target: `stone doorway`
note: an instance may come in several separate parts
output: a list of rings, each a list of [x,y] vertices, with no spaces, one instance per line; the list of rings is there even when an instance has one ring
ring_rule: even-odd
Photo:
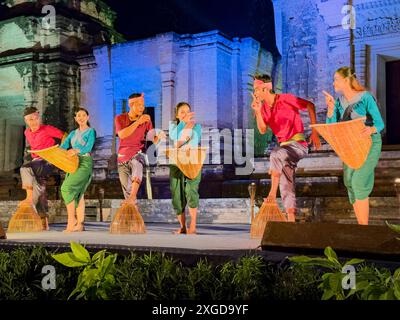
[[[399,60],[391,61],[386,62],[385,66],[386,70],[386,127],[387,125],[386,135],[384,141],[385,144],[400,144],[400,89],[400,58]]]

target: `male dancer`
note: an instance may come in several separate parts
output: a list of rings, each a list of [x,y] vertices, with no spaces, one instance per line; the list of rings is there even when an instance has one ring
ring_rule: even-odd
[[[296,210],[295,183],[295,171],[298,162],[308,154],[308,145],[305,138],[303,122],[300,116],[299,110],[308,110],[311,124],[316,124],[316,119],[315,106],[310,102],[290,94],[275,94],[272,87],[272,78],[268,75],[259,75],[255,77],[253,85],[254,90],[252,108],[255,113],[258,129],[261,134],[265,134],[269,126],[277,138],[280,145],[271,152],[269,173],[272,179],[271,188],[268,197],[264,200],[267,202],[275,202],[278,188],[279,187],[282,201],[286,211],[288,222],[295,222]],[[320,140],[317,132],[313,129],[310,140],[318,151],[320,147]]]
[[[137,194],[142,180],[143,172],[143,168],[145,165],[145,159],[144,157],[146,136],[149,131],[151,132],[147,138],[154,143],[158,143],[160,139],[164,139],[166,135],[162,132],[156,137],[153,127],[150,116],[143,113],[145,109],[144,102],[144,93],[134,93],[129,96],[128,104],[129,104],[130,111],[117,116],[115,119],[116,132],[120,140],[118,151],[118,169],[119,177],[126,203],[136,205]]]
[[[54,168],[51,164],[46,161],[36,154],[32,153],[32,160],[24,164],[20,169],[22,184],[22,188],[26,190],[26,198],[20,204],[28,204],[34,206],[38,213],[45,221],[44,229],[48,231],[48,206],[46,192],[46,186],[47,178]],[[27,127],[24,133],[31,150],[39,150],[51,147],[55,144],[54,138],[62,140],[65,135],[62,131],[52,126],[42,124],[38,109],[34,107],[27,107],[24,111],[24,119]]]

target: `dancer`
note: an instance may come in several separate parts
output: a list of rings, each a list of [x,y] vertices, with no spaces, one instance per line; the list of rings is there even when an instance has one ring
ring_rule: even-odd
[[[353,206],[358,223],[364,225],[368,225],[369,215],[369,196],[372,191],[374,184],[374,171],[380,157],[382,142],[380,132],[384,129],[384,124],[376,101],[372,94],[365,89],[358,81],[356,75],[350,67],[341,67],[334,73],[334,91],[340,94],[339,98],[335,100],[329,93],[323,91],[328,109],[326,123],[332,123],[356,119],[362,117],[367,117],[362,135],[371,136],[372,144],[367,159],[361,168],[357,169],[352,169],[345,164],[343,166],[344,183],[347,189],[350,202]]]
[[[84,223],[85,205],[84,194],[92,179],[93,163],[91,154],[96,138],[96,133],[94,129],[90,127],[89,121],[89,113],[86,109],[81,107],[75,111],[75,120],[79,127],[72,131],[61,146],[61,148],[68,150],[68,155],[73,156],[78,155],[79,159],[79,166],[76,172],[71,174],[67,173],[64,181],[61,187],[61,193],[67,208],[68,218],[67,226],[64,232],[69,232],[84,231]]]
[[[201,178],[201,170],[196,178],[192,179],[187,178],[177,166],[171,164],[170,169],[170,188],[172,196],[172,203],[177,215],[178,220],[181,228],[173,233],[178,234],[196,234],[197,209],[199,204],[199,195],[198,191]],[[181,102],[176,105],[175,113],[176,123],[171,122],[169,129],[169,136],[173,143],[175,148],[192,148],[198,147],[201,137],[201,128],[200,124],[195,123],[194,116],[194,112],[191,112],[191,108],[189,104],[185,102]],[[185,208],[187,204],[189,208],[189,214],[191,218],[189,229],[186,226]]]
[[[116,132],[120,140],[118,151],[118,169],[119,177],[125,200],[124,203],[132,204],[136,206],[137,193],[141,183],[143,175],[143,168],[145,165],[145,159],[144,155],[146,138],[154,143],[158,143],[160,140],[165,138],[165,134],[161,131],[157,137],[153,128],[150,116],[144,113],[145,108],[144,103],[144,93],[134,93],[129,96],[128,102],[130,111],[117,116],[115,119]]]
[[[46,191],[46,184],[48,176],[52,173],[54,167],[49,163],[36,154],[32,153],[32,160],[24,164],[20,169],[22,184],[22,188],[26,190],[26,197],[21,203],[21,205],[26,204],[33,206],[44,221],[44,230],[49,230],[48,221],[48,205]],[[24,134],[31,150],[41,150],[55,145],[54,139],[63,139],[64,133],[60,130],[52,126],[42,124],[38,109],[34,107],[27,107],[24,111],[24,120],[27,126]]]
[[[268,197],[264,200],[267,202],[275,202],[278,188],[279,188],[283,204],[285,208],[288,222],[295,222],[296,212],[295,181],[295,171],[298,162],[308,154],[308,145],[304,133],[304,127],[298,110],[308,110],[311,124],[316,124],[316,119],[315,106],[310,102],[290,94],[275,94],[272,88],[272,78],[268,75],[259,75],[255,77],[253,85],[254,90],[252,108],[254,110],[258,129],[261,134],[265,134],[269,126],[277,138],[280,145],[271,152],[269,173],[272,179],[271,188]],[[317,132],[313,128],[310,140],[317,150],[320,148],[320,140]]]

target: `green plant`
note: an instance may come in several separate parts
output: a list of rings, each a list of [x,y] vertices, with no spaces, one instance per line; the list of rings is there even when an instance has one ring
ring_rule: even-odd
[[[61,266],[56,266],[56,280],[57,286],[55,290],[43,290],[41,282],[45,274],[41,274],[43,266],[52,264],[53,260],[45,248],[37,246],[38,247],[28,248],[18,247],[10,251],[0,251],[0,300],[22,300],[45,299],[49,300],[58,299],[63,299],[74,289],[70,284],[77,280],[78,274],[73,270],[66,270]]]
[[[387,226],[394,231],[398,233],[400,233],[400,225],[390,224],[390,223],[386,221]],[[399,240],[400,240],[400,238],[396,238]]]
[[[78,281],[76,287],[69,296],[68,300],[75,295],[77,300],[82,298],[86,300],[101,299],[108,300],[111,292],[115,284],[115,279],[114,275],[115,271],[115,263],[117,258],[117,254],[110,254],[106,255],[106,250],[102,250],[98,252],[91,257],[88,251],[81,245],[71,241],[71,252],[51,255],[53,258],[64,266],[74,268],[84,267],[78,278]]]
[[[187,295],[188,299],[196,299],[200,300],[205,299],[217,300],[223,298],[219,295],[221,294],[222,284],[218,277],[215,268],[206,260],[202,259],[192,268],[187,268],[186,273],[186,287]]]
[[[252,256],[248,257],[242,257],[236,266],[236,269],[232,281],[236,289],[236,297],[240,299],[248,300],[254,296],[260,295],[263,287],[263,267],[265,266],[261,257],[259,256]]]
[[[319,300],[322,294],[322,290],[318,286],[320,281],[321,273],[312,266],[304,266],[300,264],[296,264],[289,266],[284,266],[280,267],[274,266],[269,266],[269,279],[267,280],[270,284],[268,290],[268,299],[277,300]]]
[[[400,268],[396,270],[392,276],[390,270],[383,268],[379,269],[375,267],[371,266],[362,266],[357,272],[357,281],[356,292],[359,299],[364,300],[400,300]]]
[[[343,272],[344,267],[351,265],[358,264],[364,261],[360,259],[352,259],[348,261],[343,264],[340,263],[337,256],[335,252],[331,247],[327,247],[324,251],[326,258],[311,258],[306,256],[302,256],[294,257],[289,258],[290,261],[300,264],[304,266],[314,266],[321,267],[332,271],[322,274],[321,282],[318,287],[323,290],[322,300],[327,300],[333,298],[337,300],[343,300],[348,298],[356,293],[356,289],[348,289],[346,294],[342,284],[344,278],[347,274]]]
[[[155,299],[167,299],[174,300],[183,298],[185,293],[185,273],[182,266],[173,259],[162,253],[157,253],[152,252],[139,257],[135,255],[128,256],[119,266],[118,271],[117,286],[123,290],[117,294],[119,298],[132,300]]]

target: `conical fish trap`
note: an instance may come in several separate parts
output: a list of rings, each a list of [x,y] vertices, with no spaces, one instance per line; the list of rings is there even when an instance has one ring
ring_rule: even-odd
[[[287,220],[283,213],[280,210],[276,202],[274,203],[270,203],[264,202],[254,220],[251,226],[250,234],[251,238],[262,238],[267,223],[270,221],[286,222]]]
[[[207,148],[203,147],[199,148],[189,148],[185,149],[179,148],[171,148],[166,150],[166,156],[170,159],[170,164],[174,164],[181,170],[184,175],[190,179],[193,179],[197,177],[201,170],[204,162],[206,158],[206,152]]]
[[[146,233],[144,221],[138,210],[134,205],[130,204],[124,204],[116,213],[112,222],[110,226],[110,233],[115,234],[123,234],[136,233],[134,234]]]
[[[8,225],[7,231],[8,233],[19,232],[39,232],[43,231],[43,225],[42,221],[40,217],[32,206],[28,204],[21,204],[18,208],[16,212],[11,218]]]
[[[30,150],[29,152],[39,155],[39,156],[55,166],[60,169],[67,173],[74,173],[78,169],[79,163],[79,158],[77,155],[71,156],[68,155],[68,151],[55,145],[55,146],[40,150]]]
[[[346,165],[353,169],[359,169],[365,162],[368,156],[372,144],[372,140],[370,136],[361,135],[362,130],[365,128],[364,122],[366,118],[364,117],[353,120],[329,124],[319,124],[311,125],[311,127],[316,129],[321,136],[328,142],[339,157]]]

